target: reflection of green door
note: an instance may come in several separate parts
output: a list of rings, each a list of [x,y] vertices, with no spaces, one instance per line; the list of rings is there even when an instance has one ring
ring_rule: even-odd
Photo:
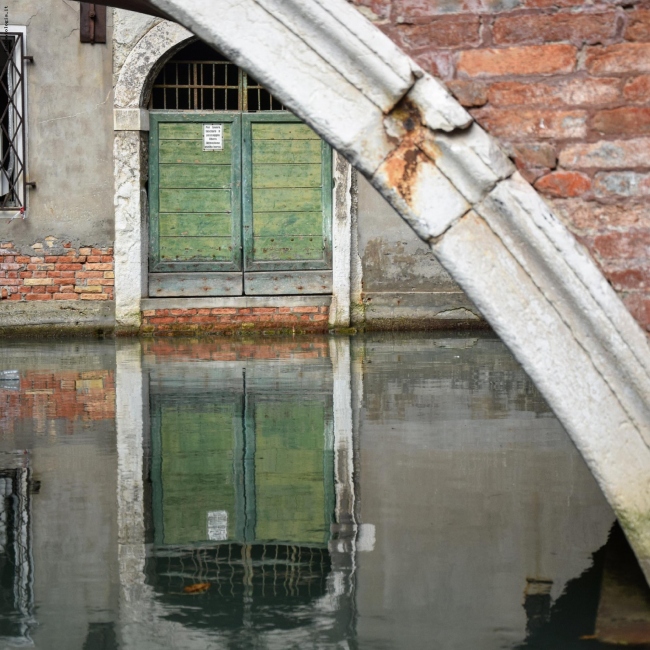
[[[172,401],[154,397],[152,416],[154,529],[157,544],[189,544],[199,542],[285,542],[298,545],[327,546],[334,504],[333,454],[330,441],[331,401],[322,398],[308,399],[288,395],[273,399],[234,394],[214,404],[208,399],[194,399],[189,395]]]
[[[203,113],[171,112],[151,112],[150,140],[150,228],[149,291],[152,296],[214,296],[331,293],[331,149],[306,125],[286,111],[253,113],[227,112]],[[206,129],[220,129],[222,143],[210,146],[205,134]]]

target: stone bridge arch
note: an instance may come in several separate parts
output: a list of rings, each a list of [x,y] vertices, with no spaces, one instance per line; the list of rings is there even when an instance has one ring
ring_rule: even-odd
[[[650,355],[647,339],[591,259],[532,188],[517,173],[494,139],[484,132],[437,81],[426,73],[344,0],[151,0],[150,5],[180,22],[254,76],[360,170],[421,237],[481,311],[533,379],[577,445],[623,525],[645,571],[650,578]]]

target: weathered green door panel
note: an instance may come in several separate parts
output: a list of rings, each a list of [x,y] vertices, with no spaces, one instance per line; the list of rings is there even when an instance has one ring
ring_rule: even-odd
[[[252,200],[253,206],[253,213],[262,212],[290,211],[297,212],[302,212],[319,211],[321,207],[322,193],[321,188],[306,188],[302,187],[292,188],[285,187],[279,188],[258,188],[254,187]]]
[[[288,113],[276,114],[244,114],[242,127],[243,145],[243,225],[244,269],[246,273],[299,270],[322,270],[331,268],[331,150],[312,130]],[[259,282],[256,291],[261,291],[265,283]]]
[[[307,125],[297,120],[290,122],[286,122],[278,129],[278,122],[261,122],[252,124],[252,131],[254,138],[262,140],[320,140],[320,137]]]
[[[217,212],[225,212],[230,213],[231,209],[231,194],[229,189],[165,189],[161,188],[159,193],[160,209],[160,213],[171,212],[185,212],[194,213]]]
[[[207,273],[194,272],[190,273],[159,273],[149,274],[149,297],[202,297],[225,296],[240,296],[243,292],[243,278],[241,272],[215,272]]]
[[[257,140],[253,139],[252,146],[252,163],[299,164],[309,163],[316,164],[320,163],[322,145],[320,140]]]
[[[255,212],[255,232],[257,237],[272,236],[317,236],[322,237],[323,228],[322,219],[322,213],[318,212]]]
[[[232,219],[230,213],[168,213],[164,214],[160,214],[160,233],[161,237],[172,237],[187,236],[198,237],[209,236],[230,237],[232,229]]]
[[[224,140],[224,148],[220,151],[203,151],[202,146],[202,134],[201,139],[193,140],[160,140],[160,163],[167,163],[197,165],[230,165],[232,160],[233,147],[230,140]],[[219,123],[219,119],[213,119],[213,123]]]
[[[188,188],[205,189],[230,188],[232,171],[231,165],[198,165],[176,164],[161,164],[159,170],[159,183],[161,188]]]
[[[240,271],[242,267],[241,220],[241,120],[240,114],[188,113],[152,113],[150,121],[150,273],[221,272]],[[223,150],[204,151],[203,128],[205,124],[221,124],[223,128]]]
[[[255,165],[255,188],[279,188],[283,187],[292,188],[300,187],[309,188],[320,188],[322,181],[321,164],[303,164],[300,168],[300,174],[298,178],[294,176],[296,169],[294,165],[288,164],[264,164],[260,163]]]
[[[227,261],[232,258],[231,237],[161,237],[160,256],[161,261],[171,262],[202,261],[208,260]]]
[[[317,294],[332,294],[332,272],[328,270],[322,271],[277,271],[244,273],[244,290],[246,295],[294,295]]]
[[[253,254],[256,261],[276,261],[283,260],[292,261],[315,260],[323,259],[323,242],[322,237],[308,236],[300,236],[280,237],[276,236],[274,237],[255,237],[253,247]]]
[[[160,135],[161,139],[176,139],[199,140],[203,137],[203,122],[214,123],[214,113],[204,113],[203,115],[206,119],[199,121],[195,121],[195,116],[187,112],[188,120],[183,121],[179,121],[178,117],[183,118],[184,114],[175,113],[175,122],[160,123]],[[224,129],[223,136],[225,140],[231,140],[231,133],[229,129]]]

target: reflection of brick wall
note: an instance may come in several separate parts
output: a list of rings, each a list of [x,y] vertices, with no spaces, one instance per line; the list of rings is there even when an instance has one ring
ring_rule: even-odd
[[[67,371],[45,372],[29,371],[20,374],[19,390],[7,390],[0,387],[0,430],[5,434],[13,434],[16,419],[29,419],[34,421],[35,433],[46,433],[46,422],[59,419],[67,421],[67,425],[71,428],[75,421],[113,420],[115,416],[115,394],[114,371],[99,370],[85,372]]]
[[[288,339],[279,338],[257,339],[249,343],[238,338],[233,341],[220,337],[209,339],[195,339],[189,340],[168,338],[144,340],[142,341],[144,355],[160,358],[162,362],[167,359],[178,361],[200,360],[219,361],[291,359],[313,359],[329,357],[329,341],[326,337]]]
[[[294,330],[300,332],[318,332],[327,330],[329,308],[325,306],[302,306],[298,307],[209,308],[201,309],[164,309],[143,311],[142,333],[168,334],[221,333],[252,330],[261,331]]]
[[[647,1],[577,0],[350,0],[428,71],[444,80],[459,100],[488,131],[501,140],[524,176],[544,195],[554,202],[561,217],[590,251],[637,320],[650,330],[650,87],[650,6]]]
[[[13,249],[11,242],[2,242],[0,246],[0,300],[29,301],[56,300],[113,300],[114,281],[113,248],[90,248],[70,249],[61,254],[48,254],[47,249],[38,249],[32,256],[22,255]]]

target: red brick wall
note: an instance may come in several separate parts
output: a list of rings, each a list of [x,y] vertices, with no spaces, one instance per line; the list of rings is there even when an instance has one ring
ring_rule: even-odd
[[[650,329],[650,94],[650,2],[561,0],[351,0],[426,70],[443,79],[457,97],[492,135],[499,137],[525,177],[556,206],[559,215],[589,250],[635,317],[646,329]]]
[[[114,372],[109,370],[98,370],[85,372],[69,371],[28,371],[20,374],[20,385],[18,390],[0,390],[0,429],[5,437],[14,433],[16,422],[21,419],[34,420],[35,434],[47,434],[47,421],[65,419],[68,432],[72,433],[76,421],[115,420],[115,393]]]
[[[81,248],[77,250],[70,248],[61,254],[50,254],[44,249],[33,255],[23,255],[15,250],[11,242],[2,242],[0,246],[0,300],[24,301],[61,300],[112,300],[114,288],[113,248]]]
[[[296,307],[213,308],[195,309],[163,309],[142,311],[142,333],[151,333],[165,335],[203,333],[231,333],[250,330],[274,331],[288,329],[299,332],[319,332],[326,331],[328,327],[329,308],[325,306],[302,306]]]

